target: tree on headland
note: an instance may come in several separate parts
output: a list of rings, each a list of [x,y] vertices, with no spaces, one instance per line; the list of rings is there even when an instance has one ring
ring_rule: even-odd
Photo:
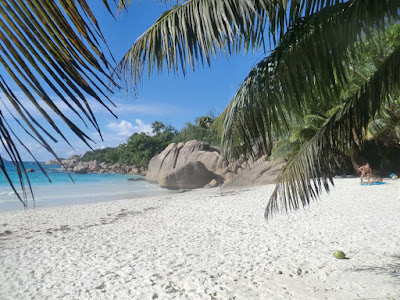
[[[197,126],[207,129],[211,127],[212,123],[214,122],[214,118],[210,116],[206,115],[206,116],[201,117],[197,119]]]
[[[196,118],[194,123],[186,122],[185,126],[180,130],[174,140],[175,143],[186,142],[192,140],[197,140],[206,142],[215,147],[216,146],[217,148],[220,144],[220,137],[215,127],[212,126],[215,120],[214,113],[212,112],[207,113],[209,114]]]
[[[147,167],[152,157],[162,152],[169,144],[174,143],[186,142],[190,140],[199,140],[207,142],[214,146],[218,146],[220,141],[216,131],[212,128],[203,128],[197,125],[187,122],[185,126],[179,131],[170,125],[166,125],[160,121],[153,121],[152,126],[154,135],[149,135],[145,133],[135,133],[130,136],[127,141],[114,148],[97,149],[93,151],[86,152],[83,156],[77,159],[86,162],[95,160],[112,164],[124,164]]]
[[[143,132],[141,133],[135,133],[130,136],[127,141],[114,148],[97,149],[93,151],[86,152],[79,160],[86,162],[95,160],[112,164],[117,164],[115,163],[147,167],[151,158],[165,149],[174,139],[177,135],[177,130],[171,126],[159,121],[153,121],[152,126],[154,135],[151,136]]]
[[[229,55],[264,47],[267,38],[274,49],[252,69],[219,119],[222,135],[222,145],[227,158],[234,158],[241,154],[252,155],[255,143],[266,151],[271,142],[288,133],[293,116],[300,113],[309,102],[317,103],[322,98],[325,103],[348,88],[350,72],[356,67],[355,62],[362,58],[365,44],[373,43],[379,46],[381,33],[391,24],[399,20],[400,0],[349,0],[307,1],[303,0],[241,1],[230,0],[222,1],[192,0],[178,3],[162,15],[135,43],[118,65],[117,73],[123,76],[128,84],[135,87],[141,82],[144,69],[149,71],[166,69],[185,73],[199,63],[210,64],[212,56],[219,52]],[[397,97],[400,85],[400,46],[396,45],[384,58],[360,85],[343,99],[343,104],[327,118],[315,133],[287,163],[264,214],[267,218],[277,210],[286,211],[309,205],[310,201],[317,199],[324,189],[329,191],[329,183],[333,184],[333,169],[332,156],[335,151],[345,153],[356,147],[358,142],[364,140],[367,126],[382,110],[390,96]]]
[[[153,127],[152,133],[156,135],[160,134],[165,128],[166,127],[165,124],[159,121],[154,121],[152,124],[152,129]]]

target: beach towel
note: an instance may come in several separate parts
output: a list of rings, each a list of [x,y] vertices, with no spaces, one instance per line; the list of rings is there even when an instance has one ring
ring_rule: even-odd
[[[370,185],[382,185],[387,183],[385,182],[372,182],[374,183],[370,183]],[[360,185],[364,186],[368,186],[368,183],[363,183]]]

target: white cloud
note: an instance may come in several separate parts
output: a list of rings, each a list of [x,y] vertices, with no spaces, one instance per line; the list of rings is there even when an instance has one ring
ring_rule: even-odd
[[[170,105],[165,103],[133,103],[129,104],[123,103],[118,103],[116,108],[112,108],[113,112],[118,115],[129,113],[136,113],[149,116],[164,116],[177,114],[185,112],[181,109],[174,105]]]
[[[146,133],[150,135],[152,135],[152,126],[153,125],[144,123],[141,119],[136,119],[135,121],[137,125],[134,126],[135,132],[141,133],[142,132]]]
[[[87,133],[94,141],[94,143],[88,143],[95,149],[109,147],[115,147],[122,143],[126,142],[127,138],[136,132],[144,132],[151,135],[152,129],[150,124],[147,124],[140,119],[131,122],[124,120],[132,117],[151,116],[161,119],[167,116],[181,114],[185,111],[181,108],[170,104],[151,101],[123,101],[120,99],[114,99],[118,107],[112,109],[119,117],[121,121],[115,121],[102,105],[93,99],[88,99],[95,114],[98,122],[102,130],[104,141],[101,140],[98,134]],[[59,143],[48,142],[60,157],[67,157],[77,154],[82,154],[91,149],[78,139],[59,118],[43,101],[38,99],[38,102],[56,123],[59,128],[71,143],[75,151],[71,150],[70,146],[66,144],[40,115],[39,111],[23,93],[17,90],[15,93],[21,103],[38,122],[56,138],[59,140]],[[31,140],[13,119],[0,100],[0,109],[16,133],[33,153],[39,161],[44,161],[52,158],[52,155],[33,141],[28,145],[26,140]],[[51,98],[62,113],[84,131],[94,130],[89,123],[87,130],[80,119],[56,96],[52,96]],[[9,103],[4,93],[0,93],[0,97],[19,121],[22,119],[15,110]],[[23,159],[28,160],[32,160],[28,152],[19,146]],[[75,104],[70,104],[76,108]],[[43,138],[47,138],[45,134]]]
[[[136,125],[134,125],[130,122],[123,120],[122,121],[118,123],[114,122],[109,123],[107,126],[110,130],[114,131],[118,136],[127,137],[131,136],[135,132],[139,133],[143,132],[149,134],[151,134],[152,130],[152,128],[150,124],[148,124],[144,123],[141,119],[135,119]]]

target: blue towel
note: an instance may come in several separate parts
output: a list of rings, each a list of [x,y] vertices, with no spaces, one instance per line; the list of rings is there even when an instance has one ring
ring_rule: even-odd
[[[370,183],[370,185],[382,185],[387,183],[385,182],[372,182],[374,183]],[[368,183],[363,183],[360,185],[364,186],[368,186]]]

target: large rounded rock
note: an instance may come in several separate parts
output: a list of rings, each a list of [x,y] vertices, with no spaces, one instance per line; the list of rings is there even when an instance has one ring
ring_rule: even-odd
[[[215,179],[212,179],[208,184],[203,187],[206,188],[214,188],[218,186],[219,186],[219,182]]]
[[[203,163],[207,169],[215,173],[219,173],[220,170],[222,170],[222,165],[224,160],[220,154],[218,149],[211,146],[208,143],[200,141],[195,140],[186,142],[183,146],[179,151],[179,155],[177,158],[175,167],[178,168],[184,165],[188,162],[195,161],[199,161]]]
[[[129,173],[131,175],[136,175],[140,174],[140,169],[136,167],[133,167]]]
[[[250,165],[245,168],[247,169],[240,168],[237,175],[231,173],[227,173],[230,175],[225,177],[225,181],[222,188],[227,189],[233,189],[257,186],[275,183],[278,181],[278,178],[282,171],[286,163],[285,160],[274,162],[266,161],[264,156],[257,161]]]
[[[189,162],[199,161],[203,163],[207,169],[217,174],[222,175],[223,165],[225,161],[222,157],[217,149],[204,142],[194,140],[183,143],[178,143],[180,144],[173,143],[168,146],[165,150],[151,159],[148,168],[146,179],[147,181],[156,183],[168,173],[173,170],[184,166]]]
[[[146,180],[150,182],[158,183],[160,178],[166,175],[167,173],[175,168],[176,162],[180,149],[184,145],[180,144],[172,143],[162,152],[151,159],[149,163],[148,170],[146,176]]]
[[[189,189],[202,188],[217,176],[214,173],[207,169],[204,164],[198,161],[192,161],[179,168],[175,169],[171,171],[161,178],[159,182],[161,187],[169,189],[177,190],[182,189]]]
[[[106,162],[102,162],[101,164],[100,162],[100,168],[103,169],[108,169],[109,167],[107,163]]]
[[[185,143],[172,143],[161,153],[151,159],[146,176],[146,180],[150,182],[159,183],[163,186],[170,185],[166,181],[166,177],[192,162],[199,162],[203,164],[205,168],[212,172],[217,177],[218,185],[224,183],[223,187],[230,189],[241,188],[275,183],[285,164],[285,161],[274,162],[270,162],[267,154],[261,156],[262,151],[258,151],[256,159],[245,160],[244,155],[235,161],[228,163],[221,155],[218,149],[209,145],[208,143],[199,141],[189,141]],[[207,184],[212,180],[205,182],[201,182],[196,185],[198,188]],[[194,187],[179,187],[185,189]]]
[[[48,165],[58,165],[60,164],[58,160],[50,160],[48,161],[47,161],[43,164]],[[60,158],[60,160],[65,160],[62,158]]]
[[[73,169],[73,171],[77,174],[87,174],[88,172],[88,167],[86,165],[80,164],[76,166]]]
[[[96,160],[92,160],[94,161],[91,161],[85,164],[86,166],[87,164],[88,172],[92,173],[97,171],[99,168],[99,166]]]

